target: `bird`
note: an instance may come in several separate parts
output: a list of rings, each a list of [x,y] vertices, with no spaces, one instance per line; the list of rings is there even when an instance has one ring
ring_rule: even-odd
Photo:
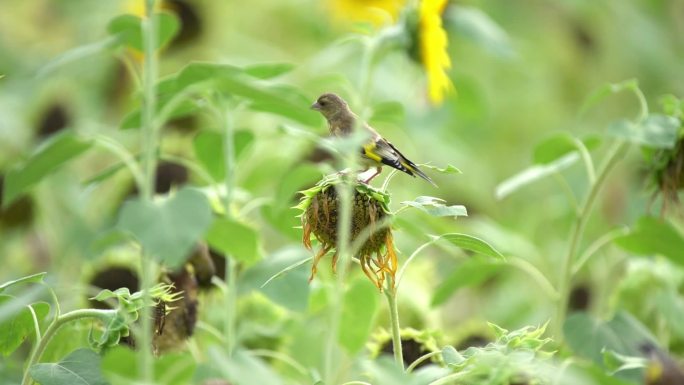
[[[684,384],[684,373],[675,361],[666,353],[650,342],[646,342],[640,346],[640,350],[646,357],[648,361],[644,375],[645,385],[679,385]]]
[[[311,109],[318,111],[326,118],[330,134],[335,137],[344,137],[350,135],[356,126],[366,131],[372,139],[360,148],[362,165],[366,167],[364,171],[372,167],[376,168],[375,173],[362,182],[368,184],[374,178],[381,173],[383,164],[403,172],[413,177],[418,176],[437,187],[430,177],[420,170],[417,165],[401,153],[397,148],[384,138],[374,129],[365,122],[359,122],[359,117],[351,110],[346,102],[339,96],[333,93],[324,93],[311,105]]]

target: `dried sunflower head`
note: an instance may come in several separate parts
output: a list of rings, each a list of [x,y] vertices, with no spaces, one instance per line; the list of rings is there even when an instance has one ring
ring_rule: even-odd
[[[397,265],[397,260],[393,243],[391,229],[383,224],[390,219],[391,214],[388,207],[389,201],[389,195],[365,184],[357,183],[354,189],[350,235],[352,243],[359,237],[366,238],[356,253],[363,271],[376,286],[381,290],[387,273],[391,276],[393,283]],[[310,281],[315,277],[318,261],[330,251],[334,252],[332,260],[332,267],[335,272],[337,257],[337,242],[339,197],[336,188],[342,181],[338,174],[324,179],[312,188],[303,192],[303,198],[297,207],[303,211],[301,216],[303,229],[303,244],[307,249],[312,250],[311,238],[312,234],[320,244],[320,249],[315,256],[310,277]]]

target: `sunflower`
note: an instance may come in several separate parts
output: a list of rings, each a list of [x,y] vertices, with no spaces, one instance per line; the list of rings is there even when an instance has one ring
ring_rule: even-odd
[[[447,33],[443,27],[442,22],[442,14],[447,4],[447,0],[421,0],[419,7],[419,15],[418,34],[420,58],[427,74],[428,86],[428,94],[430,101],[434,104],[440,104],[448,92],[454,91],[454,87],[446,72],[451,66],[451,61],[447,51],[448,43]]]

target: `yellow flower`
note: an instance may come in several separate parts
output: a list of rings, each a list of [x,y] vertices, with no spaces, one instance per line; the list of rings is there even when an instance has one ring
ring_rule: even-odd
[[[430,101],[434,104],[440,104],[448,92],[454,91],[454,87],[446,72],[451,66],[450,58],[447,51],[448,43],[447,34],[442,25],[442,14],[447,3],[447,0],[421,0],[419,8],[419,47],[421,60],[427,74],[428,86],[428,94]]]
[[[376,26],[380,26],[393,23],[397,21],[399,14],[407,0],[331,0],[330,5],[330,10],[333,17],[339,21],[365,22]]]

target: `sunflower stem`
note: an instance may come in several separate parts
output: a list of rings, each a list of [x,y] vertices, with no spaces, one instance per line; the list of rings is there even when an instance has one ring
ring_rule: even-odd
[[[144,180],[141,190],[143,200],[151,201],[154,194],[154,185],[158,146],[158,127],[154,120],[157,102],[156,97],[156,82],[158,71],[158,64],[155,52],[157,37],[157,30],[156,19],[154,15],[155,0],[145,0],[145,16],[142,25],[144,56],[142,76],[143,80],[142,123],[143,171]],[[140,374],[144,383],[149,384],[153,383],[152,338],[152,315],[150,307],[144,306],[141,310],[141,324],[139,362]],[[141,289],[143,293],[143,303],[149,303],[150,299],[149,289],[152,285],[154,277],[155,264],[148,252],[144,249],[141,255]]]
[[[391,276],[387,281],[385,293],[388,302],[390,319],[393,351],[396,364],[404,371],[404,365],[402,345],[400,330],[400,326],[398,309],[397,298],[397,289]]]

